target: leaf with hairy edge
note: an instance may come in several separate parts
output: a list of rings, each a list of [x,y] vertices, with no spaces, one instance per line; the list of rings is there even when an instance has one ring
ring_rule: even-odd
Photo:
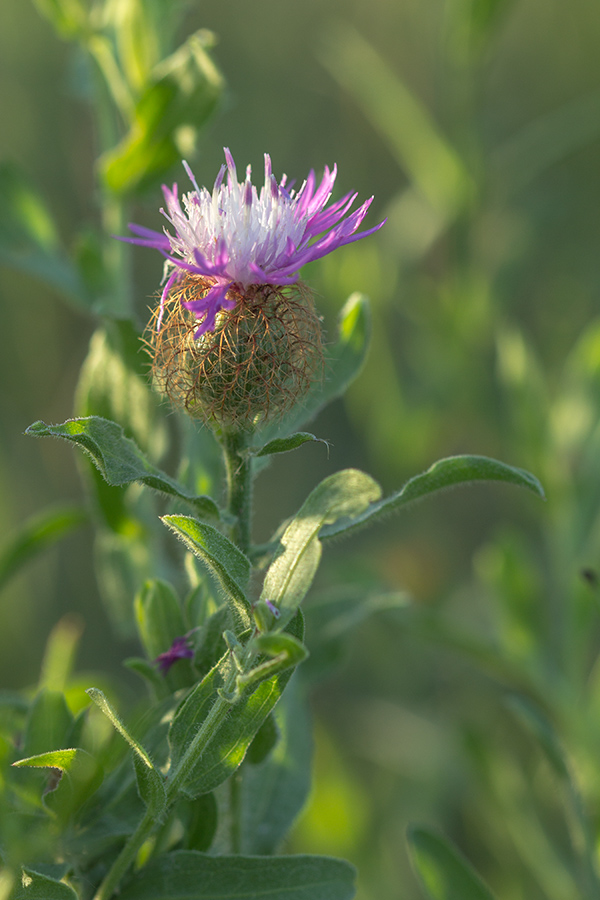
[[[63,438],[80,446],[90,457],[106,481],[113,486],[124,486],[138,481],[153,489],[182,500],[192,507],[199,516],[219,520],[219,509],[210,497],[193,495],[181,484],[151,464],[133,441],[125,436],[122,428],[115,422],[95,416],[69,420],[59,425],[49,426],[41,421],[32,424],[24,433],[34,436],[53,436]]]
[[[261,598],[275,604],[281,612],[279,627],[283,628],[293,615],[309,588],[320,560],[321,547],[318,535],[323,526],[336,522],[337,518],[358,516],[370,504],[379,499],[381,492],[379,485],[366,474],[357,470],[350,469],[340,471],[322,481],[311,493],[297,514],[287,527],[281,539],[281,549],[266,573]]]
[[[200,559],[220,585],[243,631],[250,625],[250,605],[244,593],[250,574],[250,563],[246,556],[227,538],[216,529],[191,517],[175,515],[166,515],[161,519],[193,553]]]
[[[232,707],[226,719],[217,728],[204,752],[183,787],[185,793],[192,797],[212,790],[228,778],[242,762],[249,746],[263,723],[279,699],[292,673],[292,669],[288,668],[262,681],[252,690],[247,690]],[[171,750],[172,770],[176,769],[188,746],[207,716],[218,695],[218,691],[223,685],[231,664],[231,655],[228,651],[219,662],[190,693],[176,711],[169,732],[169,743]],[[301,613],[290,623],[289,631],[292,636],[302,641],[304,629],[303,619]]]
[[[134,754],[134,764],[139,794],[141,798],[155,818],[159,818],[166,809],[166,793],[163,776],[155,767],[146,751],[127,730],[119,717],[109,703],[103,692],[95,688],[89,688],[86,692],[130,746]]]
[[[30,559],[75,529],[88,521],[88,515],[84,508],[71,505],[65,505],[60,507],[46,510],[33,516],[20,527],[0,552],[0,588]]]
[[[350,521],[342,521],[327,525],[321,531],[319,537],[324,539],[354,531],[382,516],[433,493],[455,486],[480,481],[497,481],[526,488],[545,500],[544,490],[537,478],[528,472],[493,459],[481,456],[464,455],[443,459],[436,462],[425,472],[409,480],[400,491],[370,506],[361,514],[356,516]]]
[[[232,900],[243,896],[244,900],[303,900],[351,900],[355,893],[355,868],[345,861],[326,857],[302,855],[270,857],[248,856],[208,856],[192,851],[175,851],[150,862],[126,884],[120,895],[120,900]]]
[[[261,431],[260,436],[266,443],[279,438],[285,438],[292,432],[298,431],[304,423],[311,421],[321,409],[333,400],[342,395],[359,373],[366,357],[371,335],[371,322],[368,298],[363,294],[356,292],[349,297],[341,311],[338,328],[339,336],[336,343],[326,348],[325,373],[323,382],[317,380],[304,400],[297,405],[288,416]]]
[[[29,868],[23,868],[19,876],[15,878],[15,885],[8,896],[8,900],[77,900],[77,896],[74,890],[68,885],[45,875],[40,874]]]
[[[441,836],[424,828],[412,826],[408,832],[408,844],[412,864],[424,890],[431,900],[494,900],[493,895],[471,866],[451,843]]]
[[[277,438],[270,441],[258,450],[251,452],[256,457],[262,457],[291,451],[299,447],[308,442],[319,442],[325,444],[329,449],[329,445],[326,440],[318,438],[311,433],[305,432],[297,432],[285,438]]]
[[[44,794],[44,804],[62,819],[66,819],[75,811],[95,792],[103,781],[103,769],[88,752],[79,748],[70,748],[40,754],[16,761],[12,765],[16,767],[40,767],[60,770],[62,774],[55,788]]]

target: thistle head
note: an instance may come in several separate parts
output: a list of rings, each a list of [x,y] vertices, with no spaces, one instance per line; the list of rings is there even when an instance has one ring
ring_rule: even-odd
[[[251,286],[243,291],[229,290],[236,305],[231,309],[222,309],[216,314],[214,328],[198,336],[197,321],[188,306],[210,291],[210,284],[199,276],[186,275],[171,291],[166,299],[162,323],[158,331],[152,322],[145,337],[153,359],[153,376],[156,387],[175,405],[185,409],[191,416],[229,427],[251,428],[288,410],[306,394],[314,380],[320,378],[322,369],[321,324],[315,311],[310,292],[301,283],[281,288],[269,285]]]
[[[135,237],[122,239],[157,249],[165,256],[164,288],[148,342],[155,356],[154,371],[158,387],[193,414],[227,423],[250,424],[285,410],[305,393],[321,366],[321,328],[308,290],[298,282],[301,266],[378,230],[384,223],[362,232],[358,230],[370,206],[372,197],[350,213],[357,194],[348,194],[334,204],[329,203],[337,171],[326,169],[319,185],[312,170],[298,191],[288,187],[285,174],[278,182],[272,173],[270,157],[266,154],[264,184],[260,191],[252,184],[250,166],[243,181],[239,183],[233,158],[226,148],[225,159],[211,192],[199,187],[188,165],[183,163],[194,189],[179,199],[177,185],[163,188],[167,209],[160,210],[172,228],[161,233],[131,224]]]

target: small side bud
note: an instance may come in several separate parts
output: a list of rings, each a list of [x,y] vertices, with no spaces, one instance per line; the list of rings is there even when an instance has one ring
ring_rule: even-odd
[[[270,632],[281,614],[279,609],[269,600],[259,600],[252,608],[253,617],[259,632],[264,633]]]

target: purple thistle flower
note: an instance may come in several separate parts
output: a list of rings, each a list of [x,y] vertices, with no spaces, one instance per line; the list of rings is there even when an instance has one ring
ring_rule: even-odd
[[[331,172],[327,166],[318,187],[313,169],[298,191],[286,186],[286,175],[278,183],[272,173],[270,156],[265,153],[265,182],[259,193],[251,181],[251,166],[247,167],[245,180],[238,184],[235,163],[227,147],[225,151],[226,164],[222,165],[212,192],[199,187],[188,164],[182,162],[195,190],[183,195],[183,210],[175,183],[172,189],[162,186],[167,208],[160,211],[176,231],[159,233],[135,224],[128,225],[137,237],[120,239],[159,250],[166,258],[164,284],[157,326],[160,330],[165,301],[172,287],[188,273],[206,278],[209,288],[203,297],[182,303],[200,321],[195,338],[215,328],[215,317],[220,309],[232,309],[237,301],[227,294],[234,285],[238,291],[257,285],[283,286],[297,282],[301,266],[323,257],[337,248],[367,236],[381,228],[384,222],[365,231],[358,231],[372,201],[372,197],[353,212],[349,211],[358,194],[348,194],[327,208],[337,173],[336,165]]]
[[[169,650],[158,655],[155,661],[163,675],[165,676],[173,664],[180,659],[188,658],[192,659],[194,655],[194,651],[190,646],[188,640],[188,635],[175,638]]]

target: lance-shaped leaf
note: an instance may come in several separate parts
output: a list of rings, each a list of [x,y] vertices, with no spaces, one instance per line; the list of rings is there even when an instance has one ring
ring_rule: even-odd
[[[78,900],[75,892],[69,885],[48,876],[40,874],[29,868],[23,868],[19,876],[15,879],[15,883],[9,895],[8,900]]]
[[[71,505],[65,505],[60,507],[46,510],[33,516],[14,532],[12,537],[0,552],[0,588],[30,559],[59,540],[64,536],[87,521],[88,517],[86,512],[83,508]]]
[[[241,791],[242,826],[241,831],[241,853],[269,855],[276,853],[307,800],[311,783],[312,745],[311,726],[307,702],[297,676],[293,676],[273,713],[277,732],[277,741],[268,758],[259,765],[250,765],[253,746],[249,751],[244,764]]]
[[[270,441],[258,450],[251,452],[255,457],[262,457],[291,451],[297,448],[308,442],[319,442],[324,444],[329,447],[328,441],[318,438],[311,433],[305,432],[296,432],[285,438],[277,438]]]
[[[350,521],[341,521],[324,527],[319,535],[323,539],[356,530],[374,521],[378,518],[433,493],[458,485],[482,481],[496,481],[523,487],[544,498],[544,491],[539,481],[529,472],[483,456],[464,455],[443,459],[436,462],[425,472],[409,480],[400,491],[371,505],[361,514],[356,516]]]
[[[25,272],[60,291],[66,299],[80,308],[85,306],[85,289],[76,271],[61,247],[57,228],[43,200],[21,171],[13,163],[1,163],[0,168],[0,207],[3,211],[0,226],[0,263]]]
[[[358,515],[381,496],[381,489],[373,479],[358,470],[349,469],[341,471],[327,478],[313,490],[297,514],[287,527],[281,539],[281,548],[268,570],[264,581],[261,599],[274,604],[281,612],[279,627],[283,628],[293,615],[309,588],[320,560],[321,547],[318,535],[323,526],[334,523],[341,517],[353,517]]]
[[[242,896],[246,900],[309,900],[351,900],[355,893],[355,868],[345,861],[325,857],[301,855],[269,857],[251,856],[209,856],[193,851],[175,851],[150,862],[128,882],[120,894],[120,900],[231,900]]]
[[[408,833],[408,844],[412,864],[427,895],[432,900],[494,900],[493,895],[470,865],[454,847],[444,838],[424,828],[411,826]]]
[[[232,704],[227,716],[217,727],[182,788],[190,796],[197,796],[212,790],[228,778],[242,762],[249,746],[265,720],[279,699],[292,673],[292,669],[288,668],[275,674],[265,672],[265,679],[253,689],[247,689],[236,703]],[[176,771],[179,764],[192,740],[205,721],[217,699],[232,665],[231,655],[228,651],[217,664],[191,692],[177,710],[169,731],[172,770]],[[301,613],[289,625],[289,636],[301,641],[305,630]]]
[[[250,573],[250,563],[246,556],[228,539],[213,527],[190,517],[177,515],[167,515],[161,519],[203,563],[222,589],[226,598],[234,613],[242,630],[248,627],[250,620],[250,605],[244,592]]]
[[[139,794],[141,798],[155,818],[160,818],[166,809],[166,793],[163,776],[155,767],[147,752],[129,732],[102,692],[95,688],[89,688],[86,692],[130,746],[133,751],[134,764]]]
[[[136,103],[130,130],[118,146],[104,154],[100,161],[101,173],[108,188],[118,193],[144,189],[163,176],[172,165],[180,161],[183,142],[193,143],[199,130],[216,108],[223,86],[223,80],[208,52],[213,41],[212,34],[204,29],[190,36],[183,45],[156,66]]]
[[[40,754],[13,762],[14,767],[40,767],[58,770],[62,773],[56,787],[44,795],[44,801],[47,807],[61,819],[65,820],[83,804],[96,790],[103,781],[103,769],[90,754],[79,748],[70,748]]]
[[[137,481],[162,493],[176,497],[193,507],[196,513],[210,519],[219,519],[218,507],[210,497],[194,495],[178,482],[151,464],[133,441],[125,436],[122,428],[115,422],[96,416],[68,420],[62,424],[50,426],[41,421],[34,423],[26,430],[26,434],[36,436],[56,436],[72,442],[81,447],[90,457],[106,481],[113,486],[124,486]]]
[[[356,292],[349,297],[340,314],[338,339],[335,344],[327,347],[323,382],[316,381],[305,399],[295,406],[292,412],[282,420],[266,428],[259,434],[266,443],[279,438],[285,438],[292,432],[299,430],[303,424],[312,420],[323,407],[333,400],[342,395],[359,373],[365,360],[369,344],[371,331],[371,322],[368,298],[363,294]]]

